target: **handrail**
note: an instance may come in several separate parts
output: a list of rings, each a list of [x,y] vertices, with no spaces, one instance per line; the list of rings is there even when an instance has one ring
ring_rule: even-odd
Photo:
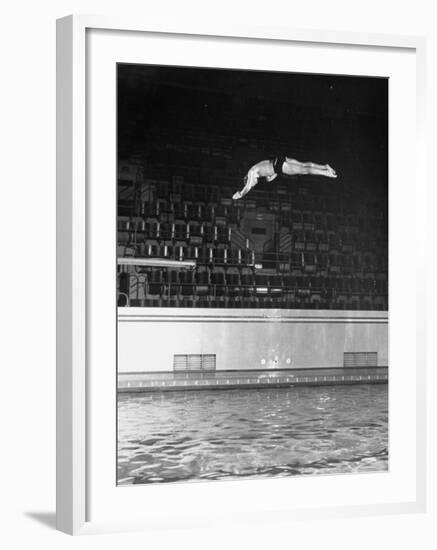
[[[151,284],[160,287],[160,294],[166,294],[170,295],[172,289],[192,288],[194,290],[193,295],[197,295],[197,289],[201,288],[214,291],[210,294],[216,296],[217,290],[225,290],[233,292],[240,291],[250,291],[261,294],[271,294],[278,295],[279,293],[298,292],[328,293],[334,296],[346,294],[369,296],[386,296],[386,292],[380,292],[375,288],[368,288],[354,289],[345,287],[339,288],[326,284],[316,284],[310,280],[306,285],[301,285],[297,277],[293,280],[293,284],[287,284],[282,280],[279,282],[272,282],[269,276],[266,276],[265,280],[262,284],[254,280],[251,284],[243,283],[224,283],[198,282],[194,280],[190,282],[178,282],[161,280],[157,281],[147,281],[147,288]],[[137,287],[141,284],[137,279]],[[138,279],[136,275],[132,274],[131,276]],[[123,291],[118,294],[123,294],[127,296]]]
[[[306,267],[313,267],[317,270],[323,269],[329,272],[339,272],[345,275],[353,275],[357,278],[366,278],[366,274],[374,274],[370,279],[378,280],[378,274],[386,279],[387,269],[368,264],[360,260],[360,268],[345,264],[342,260],[344,256],[341,252],[334,254],[327,251],[309,250],[296,250],[290,253],[276,252],[255,253],[251,248],[241,249],[237,262],[228,254],[222,258],[212,256],[204,257],[198,254],[197,258],[177,259],[174,252],[171,256],[122,256],[118,258],[118,264],[144,267],[151,266],[173,268],[194,268],[198,265],[207,265],[245,267],[251,267],[262,268],[263,262],[276,264],[276,270],[279,264],[284,264],[294,267],[301,267],[304,271]],[[313,262],[305,262],[305,254],[311,254]],[[127,247],[138,250],[138,243],[130,243]],[[244,261],[244,255],[249,255],[249,261]],[[200,251],[203,247],[196,247]],[[184,258],[183,252],[180,257]]]

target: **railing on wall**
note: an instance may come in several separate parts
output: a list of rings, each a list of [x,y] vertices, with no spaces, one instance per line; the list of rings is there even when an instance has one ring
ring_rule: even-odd
[[[368,291],[354,291],[323,286],[325,282],[288,279],[283,280],[279,278],[255,277],[250,280],[229,282],[224,279],[219,283],[212,282],[207,278],[197,281],[192,277],[185,281],[173,280],[163,275],[165,269],[148,273],[123,272],[119,273],[119,283],[118,305],[127,307],[156,305],[162,307],[168,306],[203,307],[249,307],[326,309],[387,310],[386,295]],[[123,273],[123,282],[120,278]]]

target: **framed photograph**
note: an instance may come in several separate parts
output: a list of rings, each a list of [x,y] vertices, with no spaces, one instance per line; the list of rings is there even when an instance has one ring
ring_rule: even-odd
[[[416,37],[330,33],[264,28],[176,28],[94,17],[71,16],[58,21],[57,56],[57,257],[57,528],[71,534],[116,530],[211,525],[215,523],[424,511],[426,493],[425,434],[424,257],[420,212],[425,202],[423,148],[424,40]]]

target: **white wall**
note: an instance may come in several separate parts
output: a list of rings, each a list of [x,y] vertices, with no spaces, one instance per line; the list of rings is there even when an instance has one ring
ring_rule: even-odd
[[[343,352],[378,352],[378,366],[388,366],[388,325],[386,312],[358,312],[303,310],[235,310],[182,309],[162,310],[153,308],[119,308],[118,335],[118,372],[172,371],[174,354],[216,354],[217,370],[237,370],[277,368],[343,367]]]
[[[436,547],[437,496],[435,466],[437,462],[437,401],[429,398],[429,454],[431,505],[428,514],[318,521],[279,522],[268,526],[260,520],[256,525],[224,526],[213,531],[204,529],[80,538],[73,540],[50,529],[54,507],[54,367],[55,289],[54,280],[55,243],[54,143],[55,99],[54,61],[55,18],[72,12],[126,14],[138,13],[143,18],[171,18],[183,24],[193,18],[201,21],[213,18],[216,24],[251,23],[320,29],[411,34],[428,34],[429,153],[434,165],[437,135],[437,45],[435,1],[429,0],[402,3],[397,0],[308,0],[299,2],[287,0],[251,1],[222,0],[214,2],[200,2],[195,0],[152,2],[141,0],[39,0],[18,0],[4,4],[2,9],[1,50],[0,127],[2,162],[2,213],[0,217],[3,263],[0,271],[2,295],[2,394],[0,410],[2,420],[1,485],[0,511],[2,545],[6,548],[94,548],[101,545],[107,548],[178,548],[203,549],[270,548],[343,549],[414,548],[426,550]],[[437,331],[437,293],[429,293],[429,396],[436,388],[437,347],[433,344]],[[436,273],[435,236],[430,232],[424,236],[429,253],[430,283],[435,285]],[[434,230],[436,197],[434,169],[428,202]]]

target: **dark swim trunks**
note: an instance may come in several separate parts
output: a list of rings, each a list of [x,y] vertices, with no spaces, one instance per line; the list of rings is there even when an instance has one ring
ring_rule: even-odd
[[[279,155],[273,159],[273,167],[274,171],[278,176],[282,176],[283,174],[283,170],[282,168],[284,163],[286,159],[284,155]]]

